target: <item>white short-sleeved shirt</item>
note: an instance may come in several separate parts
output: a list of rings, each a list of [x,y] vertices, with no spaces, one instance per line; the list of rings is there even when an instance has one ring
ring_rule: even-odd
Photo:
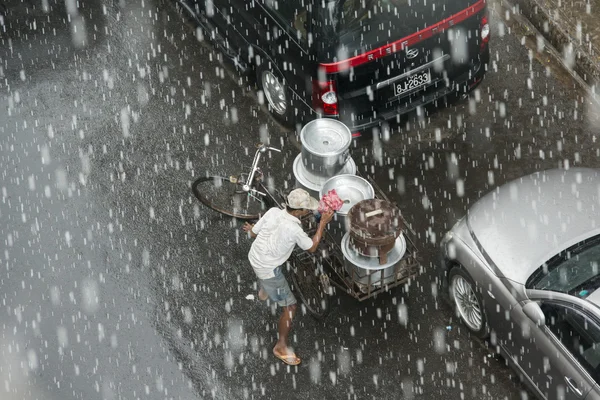
[[[274,274],[273,270],[284,263],[290,256],[295,246],[298,245],[301,249],[306,250],[310,249],[313,245],[312,239],[304,232],[299,219],[291,215],[284,209],[283,210],[275,207],[268,210],[253,227],[252,230],[257,236],[251,247],[248,256],[250,263],[259,279],[266,279],[273,278]]]

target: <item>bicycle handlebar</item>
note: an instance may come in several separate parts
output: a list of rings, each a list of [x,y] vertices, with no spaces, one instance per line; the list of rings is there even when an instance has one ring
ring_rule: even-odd
[[[255,174],[258,169],[258,164],[260,160],[261,154],[266,152],[268,150],[276,151],[277,152],[281,152],[281,150],[276,148],[270,147],[262,143],[256,145],[257,149],[252,165],[251,171],[246,182],[244,186],[244,191],[255,191],[254,189],[251,189],[251,187]],[[257,194],[266,195],[261,192],[256,191]]]
[[[261,143],[258,143],[256,146],[258,150],[256,151],[259,152],[263,153],[266,152],[268,150],[276,151],[277,152],[281,152],[281,150],[276,148],[270,147],[265,144]]]

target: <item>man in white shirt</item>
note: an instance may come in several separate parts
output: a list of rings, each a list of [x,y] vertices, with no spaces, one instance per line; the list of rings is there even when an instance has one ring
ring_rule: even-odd
[[[242,229],[256,239],[252,244],[248,257],[260,284],[259,299],[264,300],[269,299],[282,307],[283,311],[279,320],[278,327],[279,339],[273,350],[274,355],[288,365],[298,365],[301,361],[287,345],[287,339],[291,328],[291,324],[296,311],[296,300],[282,272],[282,267],[287,261],[296,245],[305,251],[312,252],[316,251],[326,225],[333,218],[333,210],[322,214],[317,231],[311,240],[302,228],[300,219],[318,208],[319,202],[303,189],[293,189],[287,197],[286,209],[274,208],[269,209],[255,225],[245,224]]]

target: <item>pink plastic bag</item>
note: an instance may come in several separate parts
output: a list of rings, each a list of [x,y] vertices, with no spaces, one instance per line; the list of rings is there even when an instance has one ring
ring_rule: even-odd
[[[319,213],[323,213],[331,210],[336,211],[342,208],[344,203],[336,193],[335,189],[333,189],[328,191],[328,193],[324,195],[321,199],[319,203],[319,207],[318,209]]]

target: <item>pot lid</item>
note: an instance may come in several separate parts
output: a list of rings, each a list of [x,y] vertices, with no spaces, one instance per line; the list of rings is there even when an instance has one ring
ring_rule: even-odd
[[[345,201],[341,209],[336,212],[339,214],[346,215],[353,206],[359,202],[366,199],[373,199],[375,196],[374,190],[371,184],[363,178],[352,174],[345,174],[341,175],[337,175],[331,178],[324,183],[320,190],[319,195],[321,199],[329,191],[334,189],[341,200]]]
[[[352,135],[349,128],[343,123],[337,120],[328,118],[319,118],[311,121],[304,126],[301,131],[300,136],[303,148],[312,154],[319,156],[336,156],[341,154],[349,148],[352,140]]]
[[[379,270],[392,267],[402,259],[406,252],[407,248],[406,240],[402,234],[397,237],[395,241],[394,246],[387,255],[387,263],[380,265],[377,257],[369,257],[362,255],[355,250],[349,243],[350,237],[349,233],[346,233],[341,241],[341,248],[344,258],[358,268],[369,270]]]
[[[328,181],[331,178],[322,177],[311,173],[305,166],[302,161],[302,155],[298,154],[293,163],[293,169],[294,177],[305,186],[319,192],[324,183]],[[357,169],[356,164],[350,156],[344,167],[340,173],[343,174],[350,174],[352,175],[356,174]]]
[[[403,227],[401,222],[399,209],[390,202],[380,199],[370,199],[361,201],[353,206],[348,213],[350,232],[355,239],[361,239],[367,244],[383,244],[389,240],[393,241],[402,231]]]

